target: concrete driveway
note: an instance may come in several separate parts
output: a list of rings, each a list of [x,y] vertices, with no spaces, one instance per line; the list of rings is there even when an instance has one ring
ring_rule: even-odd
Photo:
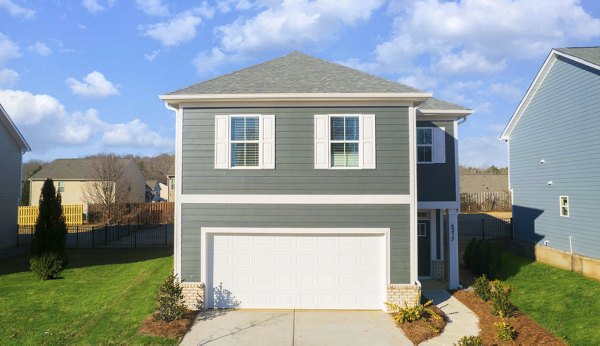
[[[342,311],[308,310],[224,310],[201,312],[195,323],[182,341],[181,345],[261,345],[265,346],[272,345],[412,345],[397,326],[389,315],[381,311]]]

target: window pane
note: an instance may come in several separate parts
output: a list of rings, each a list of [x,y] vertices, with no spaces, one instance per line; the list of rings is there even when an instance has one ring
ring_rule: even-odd
[[[231,166],[234,167],[240,166],[244,166],[244,143],[232,143],[231,146]]]
[[[345,167],[346,162],[345,155],[345,147],[344,143],[332,143],[331,146],[331,159],[332,167]]]
[[[417,129],[417,144],[432,144],[432,130],[430,129]]]
[[[346,159],[346,166],[349,167],[358,167],[359,159],[359,150],[358,143],[346,143],[345,145]]]
[[[342,117],[331,117],[331,140],[344,140],[344,118]]]
[[[562,216],[568,216],[568,208],[564,207],[560,208],[562,209]]]
[[[246,140],[258,140],[259,138],[259,122],[257,117],[247,117],[246,120]]]
[[[431,146],[418,146],[417,149],[417,161],[420,162],[431,162],[432,160],[432,150]]]
[[[242,117],[232,117],[231,120],[231,140],[244,140],[244,125],[245,119]]]
[[[256,167],[258,166],[259,156],[259,147],[258,143],[248,143],[246,144],[245,145],[245,166],[250,167]]]
[[[359,140],[359,118],[357,117],[345,117],[345,128],[346,132],[345,137],[346,140]]]

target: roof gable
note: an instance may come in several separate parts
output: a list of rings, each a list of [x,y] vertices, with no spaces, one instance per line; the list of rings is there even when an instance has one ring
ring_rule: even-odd
[[[558,57],[560,57],[600,70],[600,47],[581,47],[579,48],[565,48],[553,49],[550,53],[530,86],[524,96],[508,123],[500,137],[503,140],[509,140],[510,135],[526,109],[544,81],[549,72],[552,68]]]
[[[16,126],[10,117],[0,103],[0,121],[7,129],[14,139],[18,144],[21,148],[22,152],[32,151],[29,145]]]
[[[38,172],[31,177],[30,180],[43,180],[50,178],[57,180],[94,180],[96,175],[95,169],[95,163],[100,159],[92,158],[82,158],[80,159],[57,159],[45,166]],[[133,161],[129,159],[120,159],[120,161],[125,167]]]
[[[299,52],[294,52],[287,55],[197,84],[170,93],[170,95],[219,94],[293,93],[422,93],[418,89],[402,84],[394,82],[363,72],[341,65],[306,55]]]

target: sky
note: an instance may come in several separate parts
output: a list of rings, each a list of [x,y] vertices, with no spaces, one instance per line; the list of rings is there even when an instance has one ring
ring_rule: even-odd
[[[179,1],[147,0],[0,0],[0,101],[32,147],[23,160],[77,157],[103,152],[144,155],[174,152],[175,124],[174,113],[166,109],[158,96],[211,78],[284,55],[296,50],[430,92],[436,97],[474,109],[475,113],[459,127],[460,164],[479,167],[507,165],[506,144],[498,138],[552,47],[600,46],[600,0],[465,0],[457,1],[425,0],[255,0]]]

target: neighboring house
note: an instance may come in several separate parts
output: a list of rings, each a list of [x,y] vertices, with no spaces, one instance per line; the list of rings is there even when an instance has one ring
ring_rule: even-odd
[[[31,149],[1,104],[0,106],[0,171],[4,184],[4,188],[0,196],[0,249],[13,246],[16,244],[17,231],[18,227],[18,207],[21,194],[21,185],[22,155]]]
[[[175,200],[175,163],[173,163],[169,168],[166,176],[167,178],[167,198],[166,198],[168,202],[174,202]]]
[[[160,202],[167,201],[168,195],[167,186],[164,184],[156,180],[146,180],[146,202]]]
[[[537,245],[536,257],[550,259],[568,258],[564,267],[574,270],[572,253],[600,260],[600,212],[600,92],[600,47],[584,48],[564,48],[552,50],[513,115],[501,137],[508,142],[510,187],[513,195],[514,238]],[[600,273],[600,264],[596,263],[596,273]],[[551,249],[557,249],[552,254],[544,255]]]
[[[56,189],[61,192],[62,200],[62,204],[84,204],[84,213],[87,213],[87,200],[84,194],[86,187],[89,184],[97,181],[98,174],[97,170],[98,164],[97,158],[85,158],[81,159],[58,159],[45,166],[30,178],[30,206],[37,206],[39,203],[39,198],[44,181],[48,178],[52,178],[54,182]],[[125,180],[128,185],[128,193],[126,199],[118,202],[129,203],[141,203],[145,202],[145,178],[134,161],[130,159],[121,159],[117,162],[124,166]]]
[[[458,287],[457,216],[459,204],[457,144],[458,120],[472,114],[471,110],[432,98],[431,94],[336,64],[295,52],[289,55],[176,91],[161,97],[176,114],[176,158],[175,181],[176,198],[175,271],[182,278],[188,304],[194,303],[194,294],[204,295],[206,307],[337,309],[385,309],[384,301],[412,304],[420,292],[419,278],[448,277],[450,289]],[[449,221],[446,231],[441,225],[447,212]]]
[[[465,193],[497,192],[508,191],[508,175],[506,174],[471,173],[460,173],[460,193]]]

